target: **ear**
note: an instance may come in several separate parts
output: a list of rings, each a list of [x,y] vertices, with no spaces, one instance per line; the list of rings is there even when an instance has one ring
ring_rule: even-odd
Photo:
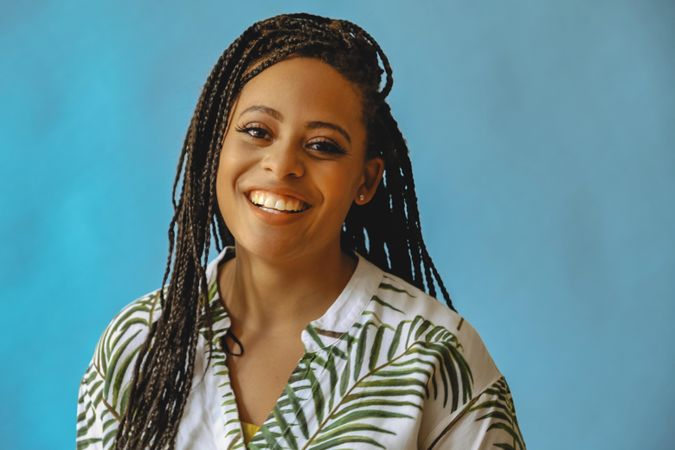
[[[380,157],[374,157],[366,160],[364,167],[360,185],[359,186],[356,193],[355,203],[359,205],[363,205],[369,202],[373,197],[382,178],[384,170],[384,160]]]

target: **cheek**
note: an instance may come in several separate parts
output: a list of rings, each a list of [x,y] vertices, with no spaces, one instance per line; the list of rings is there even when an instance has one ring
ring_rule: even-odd
[[[217,174],[216,178],[217,188],[223,192],[235,188],[240,176],[252,163],[250,156],[252,152],[247,152],[238,146],[236,142],[226,140],[221,151],[219,158]]]
[[[218,166],[217,170],[216,179],[216,192],[218,196],[220,202],[221,196],[224,192],[224,188],[226,183],[226,179],[228,179],[227,167],[228,167],[227,163],[221,155]]]
[[[227,207],[231,202],[231,196],[229,186],[229,175],[226,169],[226,165],[221,158],[216,176],[216,187],[215,185],[217,205],[222,217],[227,217]]]
[[[224,210],[232,205],[236,194],[235,190],[237,181],[236,168],[233,164],[234,161],[224,155],[221,155],[218,165],[216,177],[216,195],[219,207],[222,215],[226,215]]]
[[[238,224],[238,219],[239,215],[237,212],[238,203],[241,199],[237,198],[239,194],[237,187],[240,183],[243,170],[239,160],[233,157],[232,152],[223,149],[219,158],[218,167],[216,175],[216,184],[215,188],[218,208],[223,219],[228,229],[232,232],[239,229]]]
[[[350,170],[346,170],[339,173],[329,173],[324,178],[324,192],[330,203],[336,206],[336,214],[346,214],[346,211],[351,207],[358,184],[358,179],[354,177],[354,171]]]

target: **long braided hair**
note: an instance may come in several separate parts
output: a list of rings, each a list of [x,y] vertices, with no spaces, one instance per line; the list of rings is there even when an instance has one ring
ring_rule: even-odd
[[[429,255],[422,236],[412,171],[406,143],[385,99],[393,85],[392,71],[386,55],[370,35],[352,22],[303,13],[276,15],[251,25],[221,55],[205,82],[185,138],[172,191],[173,215],[169,228],[169,254],[160,292],[161,315],[152,325],[135,364],[127,406],[117,431],[116,446],[117,450],[174,448],[179,424],[191,385],[197,340],[201,326],[212,328],[206,276],[211,235],[219,252],[227,245],[234,245],[234,238],[227,228],[217,205],[215,185],[220,150],[231,108],[245,83],[270,66],[284,59],[296,56],[315,57],[331,65],[359,88],[363,104],[363,115],[367,136],[366,158],[381,156],[386,164],[383,177],[372,200],[364,206],[352,205],[342,226],[340,247],[357,251],[379,267],[404,279],[435,297],[437,283],[448,307],[454,310],[451,299]],[[182,174],[182,184],[178,202],[175,194]],[[384,86],[380,87],[383,72],[386,76]],[[170,283],[166,284],[172,266]]]

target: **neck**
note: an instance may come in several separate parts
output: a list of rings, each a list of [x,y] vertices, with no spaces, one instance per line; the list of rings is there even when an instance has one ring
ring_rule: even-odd
[[[235,257],[226,262],[219,268],[218,283],[223,300],[232,321],[232,328],[235,333],[295,334],[302,330],[308,323],[322,316],[344,288],[355,270],[357,260],[341,252],[339,245],[299,256],[292,260],[273,260],[253,254],[235,244]]]

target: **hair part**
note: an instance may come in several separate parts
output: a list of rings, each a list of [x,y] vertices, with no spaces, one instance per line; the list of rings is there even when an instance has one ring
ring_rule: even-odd
[[[358,88],[363,100],[363,118],[367,136],[366,158],[381,157],[385,163],[384,175],[372,200],[363,206],[352,205],[344,222],[341,234],[341,247],[345,250],[355,250],[379,267],[404,279],[435,297],[437,284],[449,308],[454,309],[451,299],[430,257],[422,236],[411,164],[406,143],[385,99],[393,85],[392,71],[386,55],[370,35],[354,23],[303,13],[274,16],[251,25],[221,55],[204,84],[184,141],[172,190],[174,213],[169,226],[169,253],[160,291],[161,315],[151,326],[146,340],[140,349],[134,368],[127,407],[117,430],[116,449],[121,450],[144,448],[174,449],[179,424],[191,386],[197,342],[200,330],[212,333],[212,313],[209,306],[206,273],[212,234],[219,253],[227,245],[234,245],[234,239],[218,209],[215,188],[219,156],[231,109],[243,86],[252,78],[273,64],[294,56],[317,58],[331,65]],[[176,191],[182,177],[182,185],[177,201]],[[384,86],[380,88],[382,74],[386,75]]]

